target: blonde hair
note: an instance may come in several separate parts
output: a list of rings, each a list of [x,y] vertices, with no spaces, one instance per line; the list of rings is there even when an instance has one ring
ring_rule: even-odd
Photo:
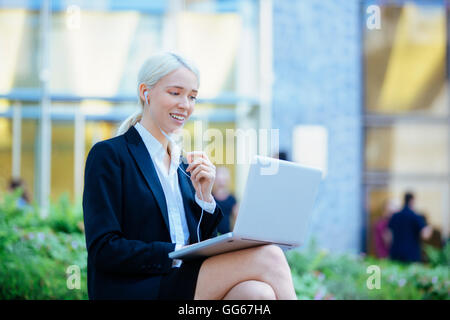
[[[147,59],[142,66],[138,74],[138,78],[137,93],[140,105],[140,109],[131,115],[125,120],[121,124],[118,129],[116,136],[123,134],[132,126],[133,126],[142,119],[143,112],[145,103],[140,96],[139,86],[143,83],[150,89],[162,78],[166,75],[174,71],[180,67],[185,67],[195,74],[199,83],[200,79],[199,72],[196,66],[190,61],[178,54],[171,52],[162,52],[154,55]]]

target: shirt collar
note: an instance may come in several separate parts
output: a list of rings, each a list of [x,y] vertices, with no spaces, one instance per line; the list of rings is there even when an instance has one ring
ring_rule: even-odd
[[[152,158],[153,159],[162,160],[165,153],[164,147],[139,121],[134,126],[140,135]],[[179,166],[181,150],[179,146],[169,141],[168,149],[169,149],[171,156],[171,162],[170,171],[175,170]]]

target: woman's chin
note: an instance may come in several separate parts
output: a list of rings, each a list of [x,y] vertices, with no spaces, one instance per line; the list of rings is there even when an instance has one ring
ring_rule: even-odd
[[[175,124],[171,124],[166,126],[162,129],[168,134],[176,134],[180,132],[183,128],[184,124],[180,124],[174,125]]]

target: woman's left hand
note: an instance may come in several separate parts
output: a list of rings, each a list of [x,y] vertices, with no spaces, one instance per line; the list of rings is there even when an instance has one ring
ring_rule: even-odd
[[[212,188],[215,180],[216,171],[215,167],[204,152],[200,151],[195,151],[187,153],[187,158],[189,165],[186,170],[186,172],[190,172],[191,179],[198,198],[201,200],[208,202],[213,202],[212,192]]]

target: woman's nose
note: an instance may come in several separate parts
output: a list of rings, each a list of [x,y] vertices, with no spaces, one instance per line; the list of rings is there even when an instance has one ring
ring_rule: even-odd
[[[188,99],[190,98],[186,97],[181,97],[180,99],[181,101],[179,102],[179,106],[184,108],[188,108],[189,104],[189,100]]]

